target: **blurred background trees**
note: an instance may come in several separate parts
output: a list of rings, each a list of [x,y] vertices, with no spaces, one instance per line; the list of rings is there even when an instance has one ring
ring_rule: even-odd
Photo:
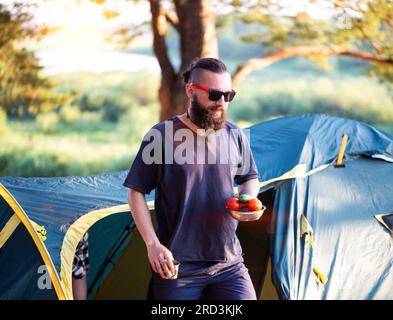
[[[181,74],[194,59],[204,56],[218,57],[217,27],[223,28],[227,19],[237,19],[246,24],[255,26],[254,30],[239,37],[244,42],[261,44],[260,55],[247,60],[238,65],[232,75],[233,82],[236,87],[252,70],[265,68],[281,60],[301,56],[310,58],[318,64],[326,67],[329,56],[342,56],[369,61],[368,74],[376,76],[383,80],[392,81],[393,70],[393,2],[388,0],[330,0],[309,0],[292,12],[288,12],[288,5],[283,1],[264,0],[260,1],[234,0],[195,0],[191,1],[179,0],[149,0],[151,15],[151,29],[153,33],[153,48],[162,72],[159,98],[161,107],[160,120],[185,111],[186,103]],[[171,60],[166,38],[171,30],[177,34],[179,63],[177,69]],[[309,10],[312,6],[316,10],[329,10],[329,17],[321,17]],[[130,33],[124,33],[129,40]],[[222,14],[223,10],[230,13]],[[100,4],[106,2],[99,0]]]
[[[236,6],[239,17],[245,24],[257,24],[261,27],[258,31],[242,36],[242,41],[261,44],[265,52],[259,57],[247,61],[239,66],[234,73],[233,78],[234,82],[238,83],[252,70],[258,68],[264,68],[278,61],[298,56],[305,56],[325,67],[328,62],[327,56],[342,56],[369,61],[369,73],[378,76],[383,80],[391,81],[393,72],[393,45],[392,41],[393,35],[393,2],[386,0],[365,1],[337,0],[328,1],[310,0],[308,4],[319,4],[331,10],[329,20],[313,16],[307,6],[292,15],[278,15],[273,13],[286,10],[276,1],[267,0],[248,5],[249,1],[232,1]],[[246,5],[247,10],[242,14]]]
[[[392,42],[393,2],[386,0],[359,1],[309,0],[299,1],[300,6],[287,1],[195,0],[128,0],[121,10],[116,9],[117,0],[70,0],[69,7],[84,3],[99,9],[112,25],[126,13],[132,13],[127,25],[122,25],[108,38],[119,45],[115,51],[131,57],[128,61],[138,65],[146,58],[158,61],[158,72],[140,69],[136,72],[122,70],[100,71],[46,72],[39,53],[31,43],[38,43],[57,32],[56,27],[36,23],[34,1],[0,1],[0,175],[48,176],[79,175],[128,169],[144,133],[159,120],[182,112],[186,106],[181,73],[194,58],[207,55],[220,57],[228,66],[238,94],[229,109],[229,119],[243,127],[278,117],[308,113],[320,113],[351,118],[366,122],[393,133]],[[142,23],[132,15],[135,4],[146,6],[146,14]],[[57,65],[68,66],[67,53],[57,56]],[[108,62],[97,60],[97,66]]]
[[[67,96],[54,93],[54,86],[49,80],[40,74],[42,68],[34,53],[26,49],[25,42],[34,40],[38,41],[51,30],[45,26],[38,26],[33,23],[33,16],[28,11],[31,5],[20,2],[16,2],[11,5],[5,5],[0,3],[0,106],[7,115],[20,117],[35,116],[42,112],[48,111],[66,100]]]

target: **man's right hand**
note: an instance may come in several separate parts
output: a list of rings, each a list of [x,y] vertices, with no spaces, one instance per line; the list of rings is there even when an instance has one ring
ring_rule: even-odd
[[[169,250],[164,246],[160,243],[156,243],[147,246],[148,254],[149,261],[154,271],[155,272],[160,274],[163,279],[167,279],[171,278],[174,272],[174,267],[173,262],[174,258],[170,250]]]
[[[148,253],[148,258],[154,272],[159,273],[163,279],[170,278],[173,274],[174,270],[172,253],[164,246],[160,242],[155,232],[151,218],[151,216],[145,200],[145,195],[137,190],[130,188],[128,192],[128,201],[131,213],[138,229],[146,245]]]

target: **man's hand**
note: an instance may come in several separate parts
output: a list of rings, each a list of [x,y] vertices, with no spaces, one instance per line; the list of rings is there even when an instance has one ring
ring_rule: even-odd
[[[242,184],[240,186],[239,184],[238,191],[239,195],[244,194],[246,194],[256,198],[258,196],[260,188],[259,180],[256,178],[254,179],[252,179],[248,180]]]
[[[154,272],[159,273],[163,279],[171,278],[174,272],[173,257],[172,253],[164,246],[160,242],[155,233],[149,210],[146,205],[145,196],[137,190],[129,189],[128,194],[128,200],[131,213],[139,231],[146,245],[148,253],[148,258]]]
[[[147,246],[148,251],[148,255],[149,261],[155,273],[159,273],[162,278],[167,279],[171,278],[174,272],[173,257],[172,252],[160,243],[155,243]]]

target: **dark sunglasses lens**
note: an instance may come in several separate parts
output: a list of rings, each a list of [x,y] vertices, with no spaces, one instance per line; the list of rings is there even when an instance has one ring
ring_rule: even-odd
[[[235,91],[225,92],[223,92],[215,90],[210,90],[209,93],[209,99],[212,101],[217,101],[222,98],[221,97],[223,94],[224,96],[224,100],[227,102],[232,101],[236,93]]]
[[[210,90],[209,93],[209,100],[214,101],[218,101],[221,97],[221,96],[223,93],[219,91],[215,90]]]
[[[236,92],[234,91],[230,91],[232,92],[227,92],[225,96],[224,97],[226,102],[231,101],[232,101],[236,94]]]

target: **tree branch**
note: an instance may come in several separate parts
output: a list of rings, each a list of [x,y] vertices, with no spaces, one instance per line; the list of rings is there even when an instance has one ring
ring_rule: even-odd
[[[278,61],[298,56],[311,56],[315,55],[332,56],[346,56],[358,59],[366,60],[390,66],[393,66],[393,60],[382,55],[374,55],[368,52],[353,52],[337,46],[332,45],[330,46],[300,46],[287,48],[274,52],[268,53],[258,58],[251,59],[238,66],[234,73],[232,75],[232,82],[235,87],[238,84],[253,70],[265,68]]]
[[[159,63],[162,73],[163,79],[174,79],[175,75],[175,71],[168,54],[168,51],[165,40],[166,32],[167,32],[166,19],[163,13],[162,9],[160,5],[160,0],[149,0],[150,4],[150,8],[152,17],[153,41],[153,45],[154,51]]]
[[[385,22],[387,26],[391,29],[393,29],[393,23],[389,20],[385,18],[387,17],[381,17],[381,20]],[[376,13],[376,11],[372,3],[369,3],[368,6],[369,10],[373,12],[375,15]]]
[[[381,49],[380,45],[371,40],[371,39],[366,33],[364,30],[364,28],[360,26],[357,26],[358,29],[362,34],[364,38],[374,49],[378,54],[381,54]]]
[[[171,12],[169,11],[165,11],[164,14],[167,21],[179,32],[179,20],[177,16]]]

